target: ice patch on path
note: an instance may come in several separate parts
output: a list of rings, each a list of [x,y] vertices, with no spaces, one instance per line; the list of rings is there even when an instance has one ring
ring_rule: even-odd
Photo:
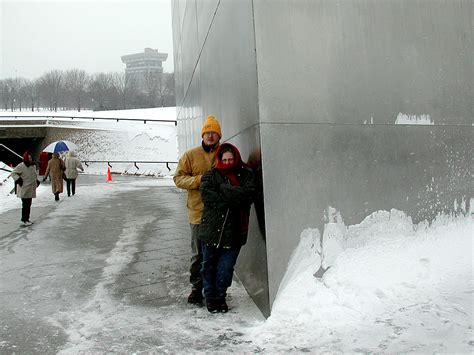
[[[51,318],[50,321],[54,324],[63,326],[66,333],[68,334],[70,342],[66,352],[78,352],[91,350],[96,346],[94,339],[96,335],[106,331],[110,328],[109,319],[124,311],[127,306],[118,304],[109,294],[108,286],[114,283],[116,278],[122,269],[124,268],[133,260],[134,254],[137,250],[137,240],[141,230],[145,225],[154,221],[154,217],[150,216],[145,216],[139,219],[130,220],[125,222],[125,227],[114,248],[106,260],[106,265],[103,269],[101,281],[95,287],[94,293],[90,301],[82,308],[72,313],[60,313],[56,316],[58,320]]]
[[[430,226],[426,224],[415,225],[401,211],[377,211],[358,225],[347,227],[339,224],[338,229],[343,242],[342,250],[320,281],[312,276],[320,261],[317,245],[317,230],[307,230],[302,233],[301,241],[291,259],[287,273],[273,305],[272,314],[262,326],[254,328],[248,334],[260,348],[270,352],[290,350],[302,351],[371,352],[417,352],[472,353],[473,347],[473,245],[472,241],[474,226],[472,216],[460,218],[441,217]]]

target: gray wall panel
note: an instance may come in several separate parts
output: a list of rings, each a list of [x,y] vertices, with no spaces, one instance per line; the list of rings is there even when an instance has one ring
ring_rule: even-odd
[[[191,82],[199,55],[200,49],[198,47],[197,28],[196,5],[195,1],[188,0],[186,3],[186,9],[184,15],[181,45],[182,47],[181,59],[182,65],[182,79],[184,90],[184,94],[185,96]]]
[[[226,140],[258,122],[255,48],[252,11],[252,4],[250,0],[241,1],[227,0],[222,0],[219,4],[208,38],[201,55],[200,64],[202,83],[202,99],[203,115],[213,114],[221,120],[224,137]]]
[[[270,316],[270,309],[268,289],[268,277],[266,247],[265,227],[263,197],[263,188],[261,158],[260,137],[259,125],[255,125],[241,132],[236,136],[232,138],[230,142],[238,147],[241,153],[242,159],[247,162],[251,166],[255,173],[255,179],[258,191],[255,202],[251,210],[248,239],[246,244],[241,250],[236,267],[236,272],[249,294],[265,316]]]
[[[175,76],[175,91],[177,110],[178,114],[183,102],[185,93],[184,90],[183,72],[182,53],[183,55],[181,44],[179,44],[175,52],[174,62]]]
[[[255,0],[255,26],[259,74],[261,122],[312,122],[357,123],[369,122],[393,124],[399,113],[422,115],[427,113],[435,123],[472,124],[474,114],[473,85],[474,79],[473,60],[474,44],[472,40],[474,4],[473,0],[303,0],[299,1],[279,0]]]
[[[181,21],[179,17],[179,11],[178,7],[179,5],[178,1],[171,1],[171,14],[172,18],[173,40],[173,54],[176,59],[176,52],[181,40]]]
[[[292,251],[299,241],[300,232],[308,227],[317,228],[322,232],[324,224],[323,216],[329,205],[340,211],[346,225],[358,223],[374,211],[395,208],[406,212],[416,222],[426,219],[431,220],[440,212],[453,212],[454,200],[460,201],[472,197],[472,166],[474,128],[470,127],[429,126],[367,125],[291,124],[262,124],[261,129],[263,170],[265,197],[270,300],[274,299]]]
[[[202,48],[208,32],[209,30],[220,0],[202,0],[197,2],[197,8],[198,30],[198,38],[199,42],[198,44],[199,48]]]

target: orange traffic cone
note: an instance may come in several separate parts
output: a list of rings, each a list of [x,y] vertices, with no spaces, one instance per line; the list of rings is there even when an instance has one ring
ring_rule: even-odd
[[[112,175],[110,169],[110,167],[108,167],[107,173],[107,177],[106,182],[112,182]]]

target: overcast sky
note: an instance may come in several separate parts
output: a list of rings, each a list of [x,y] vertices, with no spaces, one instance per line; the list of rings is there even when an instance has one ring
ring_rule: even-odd
[[[11,77],[37,78],[47,71],[55,69],[66,70],[76,68],[83,69],[92,74],[98,72],[123,71],[125,67],[120,58],[123,55],[142,52],[146,46],[168,54],[168,58],[163,64],[165,73],[174,71],[171,19],[171,0],[59,0],[53,1],[31,0],[0,0],[0,79]]]

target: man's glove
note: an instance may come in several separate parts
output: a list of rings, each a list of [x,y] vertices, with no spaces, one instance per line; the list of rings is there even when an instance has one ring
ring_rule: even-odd
[[[40,184],[40,181],[38,179],[37,182],[37,188]]]
[[[24,185],[23,184],[23,180],[20,176],[16,181],[16,183],[20,186]]]

